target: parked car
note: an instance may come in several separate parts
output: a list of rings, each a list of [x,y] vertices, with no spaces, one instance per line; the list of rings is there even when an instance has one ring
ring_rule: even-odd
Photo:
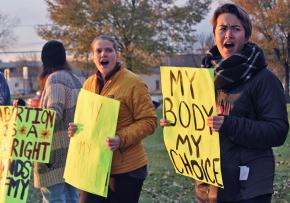
[[[151,99],[155,108],[156,109],[161,106],[162,102],[162,95],[151,95]]]
[[[29,107],[39,107],[40,101],[40,91],[37,91],[35,96],[27,99],[26,101],[26,105]]]

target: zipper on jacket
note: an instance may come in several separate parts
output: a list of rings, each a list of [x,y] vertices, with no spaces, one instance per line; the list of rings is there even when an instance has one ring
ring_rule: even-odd
[[[113,81],[109,80],[107,81],[106,81],[100,93],[100,95],[105,96],[105,93],[108,87],[111,83]]]

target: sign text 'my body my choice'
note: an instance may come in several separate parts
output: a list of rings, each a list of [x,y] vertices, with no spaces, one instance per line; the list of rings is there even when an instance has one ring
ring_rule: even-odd
[[[219,186],[223,186],[219,178],[220,174],[220,160],[219,156],[209,156],[209,153],[205,150],[207,140],[214,136],[214,134],[207,124],[207,118],[213,115],[214,111],[214,104],[203,103],[201,96],[206,96],[208,92],[199,90],[197,86],[203,85],[198,81],[200,74],[196,71],[187,69],[174,71],[169,69],[168,77],[169,85],[168,84],[169,90],[164,98],[164,116],[172,125],[175,130],[169,131],[174,134],[175,141],[167,150],[174,166],[177,172],[183,175],[192,177],[201,181],[210,183]]]

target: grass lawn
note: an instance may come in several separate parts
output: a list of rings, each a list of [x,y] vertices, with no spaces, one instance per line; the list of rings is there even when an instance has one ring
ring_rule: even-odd
[[[158,127],[153,135],[149,136],[145,141],[145,145],[150,162],[149,165],[149,174],[144,184],[142,193],[139,203],[188,203],[195,202],[195,196],[194,198],[192,179],[176,174],[166,151],[163,141],[162,129]],[[272,203],[290,203],[290,138],[288,135],[286,142],[283,146],[274,149],[276,156],[276,176],[274,185],[275,191]],[[41,203],[41,198],[39,192],[36,192],[31,185],[31,190],[27,203]],[[157,112],[159,117],[162,115],[160,110]],[[290,112],[290,106],[288,106],[288,112]],[[290,114],[288,114],[288,118],[290,118]]]

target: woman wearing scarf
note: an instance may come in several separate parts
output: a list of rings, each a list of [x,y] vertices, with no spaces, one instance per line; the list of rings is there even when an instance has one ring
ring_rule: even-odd
[[[270,203],[273,192],[274,169],[275,163],[272,148],[282,145],[286,138],[288,130],[288,124],[286,104],[281,83],[268,69],[263,52],[256,44],[249,42],[252,30],[252,26],[248,14],[241,8],[233,4],[224,4],[215,11],[212,20],[213,32],[216,45],[208,53],[202,62],[202,67],[208,68],[213,67],[215,70],[215,81],[216,101],[219,116],[213,116],[208,118],[208,125],[214,130],[219,132],[220,136],[221,162],[222,172],[224,184],[224,188],[218,188],[196,181],[195,188],[197,198],[199,203],[214,203],[218,202],[237,203]],[[168,125],[167,120],[161,119],[160,123],[163,127]]]

